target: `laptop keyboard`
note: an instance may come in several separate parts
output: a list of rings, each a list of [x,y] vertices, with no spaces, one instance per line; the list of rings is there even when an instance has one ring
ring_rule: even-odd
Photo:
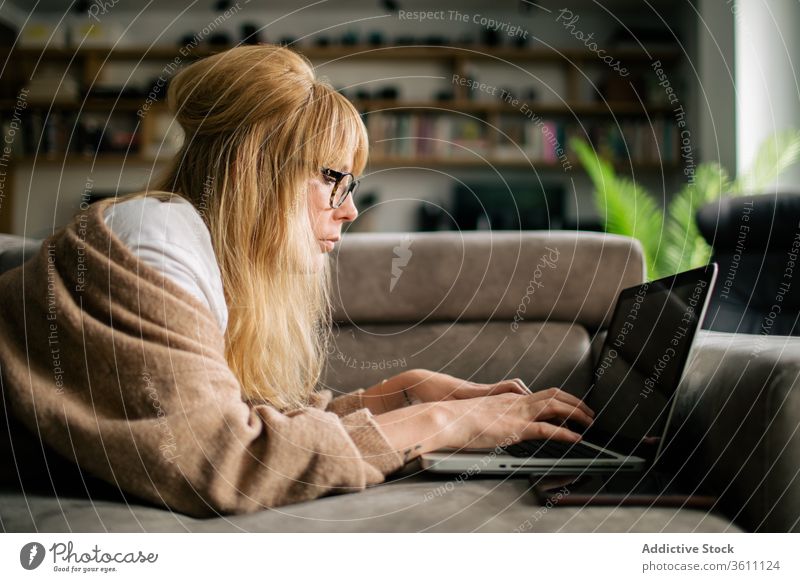
[[[527,440],[502,448],[509,454],[515,457],[526,458],[553,458],[584,459],[589,458],[612,459],[617,458],[612,455],[605,453],[581,443],[570,443],[561,441],[547,440]]]

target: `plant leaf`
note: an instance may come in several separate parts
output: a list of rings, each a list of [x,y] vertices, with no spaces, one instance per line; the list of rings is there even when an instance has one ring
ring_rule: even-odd
[[[800,160],[800,130],[791,129],[774,134],[762,142],[751,168],[735,182],[718,163],[704,163],[697,166],[692,180],[673,196],[664,214],[656,201],[641,186],[626,178],[617,176],[611,163],[598,156],[588,143],[577,138],[570,140],[570,144],[594,184],[594,201],[607,232],[636,238],[642,243],[649,275],[653,279],[706,264],[712,256],[712,250],[699,233],[696,223],[696,212],[701,206],[726,194],[759,193],[773,183],[781,173]]]
[[[725,169],[716,163],[708,163],[697,166],[692,183],[687,184],[674,196],[669,205],[665,220],[663,251],[669,272],[679,272],[706,264],[711,256],[712,250],[702,237],[696,223],[696,212],[703,205],[720,197],[721,193],[730,192],[731,181]]]
[[[594,184],[594,201],[606,232],[628,236],[638,239],[642,245],[648,270],[651,275],[658,276],[662,271],[659,250],[663,225],[663,213],[652,197],[640,186],[629,179],[617,176],[611,163],[597,155],[585,141],[575,138],[569,142]]]

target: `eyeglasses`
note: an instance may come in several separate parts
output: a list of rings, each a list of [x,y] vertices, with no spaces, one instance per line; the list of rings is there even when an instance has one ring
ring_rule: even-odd
[[[321,172],[327,181],[333,184],[330,200],[330,204],[332,208],[339,208],[345,201],[350,194],[354,195],[358,188],[360,181],[356,179],[352,173],[346,172],[340,172],[327,168],[321,168]]]

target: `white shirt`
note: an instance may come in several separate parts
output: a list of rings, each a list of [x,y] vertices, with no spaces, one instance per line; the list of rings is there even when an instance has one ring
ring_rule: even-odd
[[[167,203],[153,198],[144,198],[128,200],[110,206],[104,210],[104,221],[112,231],[140,260],[164,274],[208,306],[216,318],[223,333],[227,327],[228,312],[224,296],[220,271],[212,245],[209,231],[199,213],[192,204],[181,198],[175,198]]]

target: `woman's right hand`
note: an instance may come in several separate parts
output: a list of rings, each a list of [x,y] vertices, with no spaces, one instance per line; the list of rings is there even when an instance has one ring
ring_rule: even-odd
[[[558,388],[551,388],[526,395],[507,393],[469,399],[440,402],[438,406],[445,412],[445,422],[443,438],[444,446],[452,448],[492,448],[498,445],[507,445],[524,440],[551,439],[572,442],[580,441],[582,436],[563,425],[567,418],[588,426],[593,420],[594,412],[580,399]]]
[[[499,445],[506,446],[522,440],[539,439],[552,439],[573,442],[580,440],[582,436],[563,426],[564,420],[571,419],[587,425],[591,424],[594,413],[579,399],[555,387],[530,394],[506,393],[463,399],[424,403],[400,408],[375,416],[375,420],[394,449],[401,453],[406,462],[421,454],[443,448],[493,448]]]

